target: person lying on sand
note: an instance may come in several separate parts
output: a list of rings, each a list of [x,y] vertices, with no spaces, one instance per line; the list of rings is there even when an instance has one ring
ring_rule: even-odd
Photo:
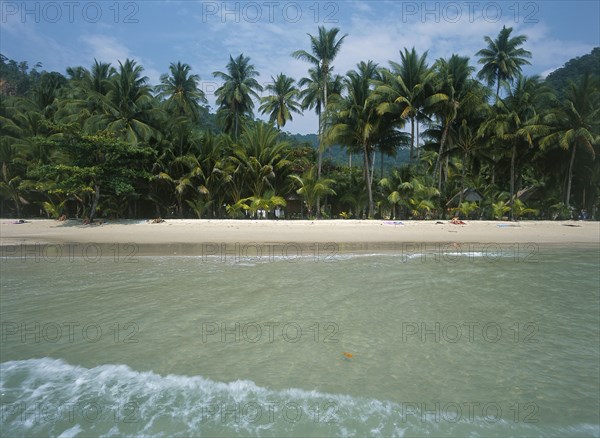
[[[464,221],[460,220],[458,216],[454,216],[450,222],[450,223],[458,225],[464,225],[465,223]]]

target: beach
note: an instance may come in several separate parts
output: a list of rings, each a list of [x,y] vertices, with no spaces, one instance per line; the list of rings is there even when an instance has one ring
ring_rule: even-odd
[[[313,244],[334,244],[341,252],[356,252],[400,249],[406,243],[454,243],[509,244],[513,243],[556,244],[600,244],[600,223],[576,221],[468,221],[463,225],[452,224],[447,221],[326,220],[215,220],[169,219],[161,223],[152,223],[141,220],[124,220],[110,221],[97,225],[84,225],[79,221],[32,220],[19,224],[13,220],[5,219],[0,222],[0,245],[4,247],[19,245],[84,243],[94,243],[100,245],[123,244],[135,244],[139,255],[144,253],[166,255],[181,253],[194,254],[209,244],[260,244],[309,246]]]
[[[82,225],[80,221],[31,220],[21,224],[5,218],[0,223],[0,318],[2,322],[0,401],[5,411],[1,425],[7,436],[123,436],[578,436],[598,436],[597,409],[598,392],[599,222],[504,222],[466,221],[465,226],[436,221],[326,220],[313,221],[223,220],[109,221],[100,225]]]

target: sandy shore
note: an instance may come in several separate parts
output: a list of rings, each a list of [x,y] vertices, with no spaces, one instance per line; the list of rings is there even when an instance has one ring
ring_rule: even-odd
[[[385,250],[398,250],[408,243],[456,243],[505,244],[520,243],[549,244],[600,244],[600,222],[573,222],[527,221],[517,222],[469,221],[464,225],[455,225],[445,221],[386,221],[379,220],[363,221],[352,220],[290,221],[256,220],[170,220],[157,224],[134,220],[112,221],[101,225],[83,226],[80,221],[33,220],[17,225],[14,220],[2,219],[0,223],[0,242],[3,254],[9,254],[16,247],[53,244],[97,244],[103,246],[133,244],[138,254],[194,254],[210,252],[218,245],[229,245],[254,243],[269,245],[311,247],[332,243],[340,252],[355,252]]]

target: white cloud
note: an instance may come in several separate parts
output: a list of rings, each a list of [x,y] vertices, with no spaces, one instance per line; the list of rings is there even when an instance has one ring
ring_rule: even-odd
[[[87,45],[86,58],[90,60],[95,59],[102,62],[108,62],[117,67],[119,62],[123,62],[127,59],[134,59],[140,65],[144,67],[143,74],[148,77],[150,84],[154,85],[158,84],[161,73],[153,67],[153,63],[151,61],[135,55],[130,49],[119,42],[115,37],[95,34],[96,35],[85,35],[80,38],[83,43]]]
[[[250,58],[261,75],[258,81],[265,83],[281,72],[298,79],[306,75],[309,65],[290,56],[291,52],[298,49],[310,50],[307,33],[316,34],[319,25],[340,27],[340,34],[349,34],[334,62],[335,72],[343,75],[360,61],[372,60],[385,67],[389,60],[400,61],[399,49],[415,47],[419,53],[429,50],[428,62],[456,53],[470,57],[472,65],[477,66],[476,52],[485,46],[484,35],[495,37],[503,25],[514,26],[514,34],[526,34],[530,38],[524,47],[533,53],[532,65],[524,69],[527,74],[546,74],[573,57],[589,53],[593,44],[569,39],[569,30],[552,28],[539,17],[539,23],[523,23],[523,15],[515,20],[513,3],[496,2],[478,3],[480,8],[487,3],[500,5],[501,15],[497,21],[483,18],[479,9],[472,17],[465,2],[428,3],[428,8],[440,7],[439,11],[423,15],[423,1],[372,1],[318,2],[291,2],[302,8],[302,18],[295,22],[291,8],[285,14],[283,9],[288,2],[277,2],[271,17],[264,2],[253,2],[264,7],[260,22],[252,22],[251,12],[225,15],[220,9],[215,16],[203,16],[203,2],[171,2],[163,1],[140,3],[137,25],[114,24],[107,13],[105,22],[93,24],[80,21],[62,26],[12,20],[2,23],[2,53],[16,60],[41,61],[45,68],[63,72],[69,66],[82,65],[89,68],[94,58],[115,64],[128,58],[134,59],[143,66],[152,85],[157,84],[161,73],[166,73],[170,62],[182,61],[191,65],[194,73],[200,74],[205,91],[215,90],[218,85],[211,75],[213,71],[224,70],[230,55],[236,56],[242,53]],[[315,132],[317,124],[315,113],[309,112],[286,127],[289,131]],[[461,19],[454,24],[450,3],[460,5]],[[209,2],[211,7],[223,8],[223,2]],[[235,2],[230,2],[224,7],[231,11]],[[214,108],[214,96],[208,95],[210,103]],[[325,23],[328,16],[338,22]]]

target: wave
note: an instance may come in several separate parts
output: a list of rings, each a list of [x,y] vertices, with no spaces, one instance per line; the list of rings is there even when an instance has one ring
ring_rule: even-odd
[[[1,427],[4,436],[57,436],[64,437],[89,436],[233,436],[421,436],[430,435],[491,436],[524,435],[599,436],[599,425],[583,424],[548,428],[539,424],[517,423],[501,419],[492,422],[487,418],[452,415],[446,418],[431,412],[421,412],[418,407],[387,401],[311,391],[295,388],[276,390],[261,387],[248,380],[218,382],[200,376],[160,375],[150,371],[136,371],[125,365],[107,364],[88,368],[69,364],[60,359],[42,358],[0,363],[0,394],[2,405]]]

